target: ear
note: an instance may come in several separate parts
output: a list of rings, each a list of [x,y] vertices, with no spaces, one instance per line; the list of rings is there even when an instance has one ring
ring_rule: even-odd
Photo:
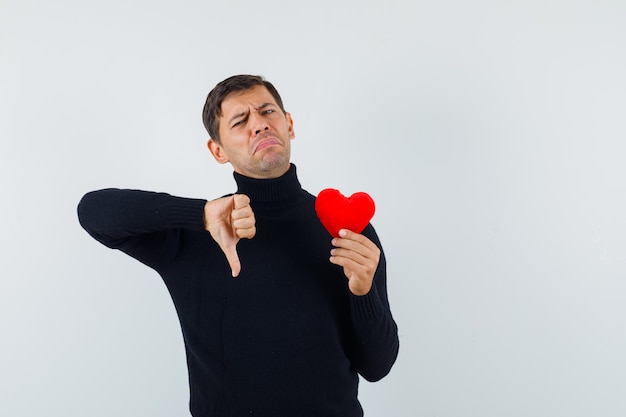
[[[209,150],[215,159],[218,163],[223,164],[230,161],[229,160],[221,144],[213,139],[208,139],[207,146]]]
[[[288,126],[289,139],[291,140],[295,139],[295,134],[293,126],[293,121],[291,116],[289,112],[286,112],[285,114]]]

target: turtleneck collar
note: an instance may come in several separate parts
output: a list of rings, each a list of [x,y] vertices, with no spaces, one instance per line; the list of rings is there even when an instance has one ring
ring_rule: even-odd
[[[303,196],[303,191],[300,183],[297,177],[296,166],[291,164],[289,170],[280,177],[271,179],[256,179],[245,176],[235,172],[233,174],[238,187],[237,193],[247,195],[250,199],[252,204],[259,203],[283,203],[292,202]]]

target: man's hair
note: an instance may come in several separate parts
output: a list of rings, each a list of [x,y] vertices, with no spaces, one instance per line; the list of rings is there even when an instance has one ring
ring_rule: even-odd
[[[248,91],[257,86],[264,86],[271,94],[284,114],[285,111],[281,97],[275,87],[261,76],[249,75],[236,75],[228,78],[217,84],[208,95],[204,107],[202,116],[204,125],[209,134],[212,139],[218,142],[220,141],[219,134],[219,119],[223,114],[221,106],[224,99],[232,93]]]

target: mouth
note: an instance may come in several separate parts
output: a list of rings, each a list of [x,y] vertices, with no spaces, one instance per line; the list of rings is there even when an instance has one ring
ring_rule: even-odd
[[[255,153],[275,145],[281,145],[280,141],[275,138],[271,136],[267,136],[267,137],[262,138],[258,141],[256,143],[253,149],[253,153]]]

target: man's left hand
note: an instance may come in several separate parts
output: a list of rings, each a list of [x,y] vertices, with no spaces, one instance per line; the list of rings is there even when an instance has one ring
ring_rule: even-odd
[[[343,267],[344,273],[349,281],[348,285],[351,292],[355,295],[359,296],[366,295],[371,289],[373,278],[379,262],[380,256],[380,249],[370,240],[362,234],[358,234],[346,229],[339,230],[339,237],[332,240],[332,244],[336,247],[331,252],[330,262]]]

